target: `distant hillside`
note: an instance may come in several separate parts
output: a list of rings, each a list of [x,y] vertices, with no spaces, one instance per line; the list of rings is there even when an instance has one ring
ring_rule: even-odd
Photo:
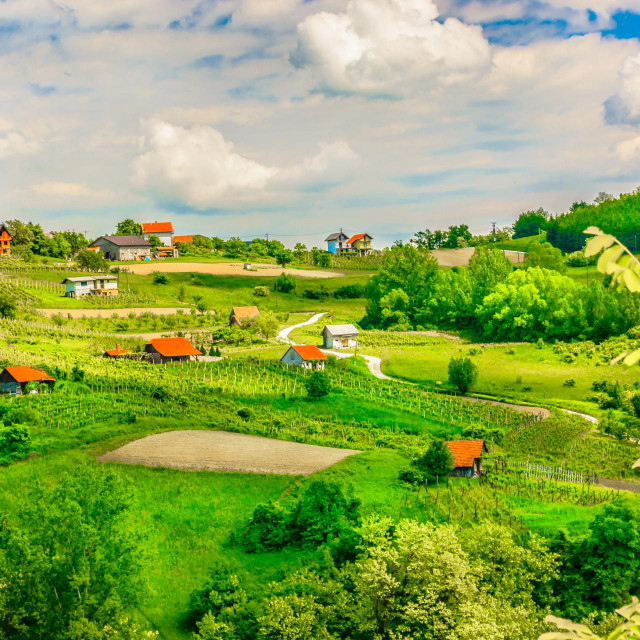
[[[544,231],[539,235],[529,236],[515,239],[511,239],[495,243],[490,243],[487,247],[495,249],[526,252],[531,250],[532,246],[546,240],[546,232]]]
[[[566,252],[572,252],[583,248],[586,238],[583,232],[588,226],[596,226],[608,233],[614,234],[632,250],[637,253],[640,248],[640,193],[622,195],[618,198],[595,205],[584,205],[550,220],[548,225],[547,236],[550,243]]]

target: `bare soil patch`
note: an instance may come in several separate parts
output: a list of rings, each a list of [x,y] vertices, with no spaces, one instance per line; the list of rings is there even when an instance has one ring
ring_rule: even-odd
[[[252,267],[257,270],[244,270],[244,263],[201,263],[195,262],[191,263],[183,262],[178,263],[168,262],[149,262],[151,263],[128,264],[124,267],[130,272],[139,275],[148,275],[154,272],[173,273],[201,273],[213,275],[226,275],[264,277],[279,277],[283,271],[288,274],[303,278],[329,278],[343,276],[343,273],[331,271],[284,268],[273,265],[252,263]]]
[[[437,261],[440,267],[468,266],[469,262],[475,251],[473,246],[468,248],[454,249],[438,249],[430,252]],[[504,255],[514,264],[523,262],[524,258],[524,253],[516,251],[503,250]]]
[[[186,313],[190,312],[188,307],[154,308],[148,308],[112,308],[70,309],[37,309],[38,313],[48,317],[58,314],[66,315],[69,314],[72,318],[93,317],[110,317],[115,314],[119,317],[127,317],[131,312],[138,316],[144,313],[149,313],[155,315],[174,315],[180,310]]]
[[[334,464],[349,456],[360,453],[356,450],[331,448],[221,431],[195,430],[185,430],[154,434],[127,444],[98,458],[102,462],[117,462],[156,467],[166,467],[187,470],[196,470],[284,474],[293,475],[308,475]]]

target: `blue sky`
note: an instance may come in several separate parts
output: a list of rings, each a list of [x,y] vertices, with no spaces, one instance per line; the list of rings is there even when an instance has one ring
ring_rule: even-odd
[[[508,225],[521,211],[542,206],[555,213],[565,211],[574,200],[591,200],[601,189],[618,195],[640,186],[640,11],[637,0],[160,0],[111,0],[107,3],[66,0],[0,0],[0,178],[5,216],[35,220],[52,230],[74,228],[96,235],[111,231],[123,216],[142,221],[171,219],[178,233],[246,237],[266,233],[313,246],[341,225],[348,232],[368,231],[383,245],[419,230],[466,222],[475,232],[488,232],[492,221]]]

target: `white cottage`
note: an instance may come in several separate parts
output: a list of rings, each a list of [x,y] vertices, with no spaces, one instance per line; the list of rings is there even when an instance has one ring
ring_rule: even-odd
[[[114,296],[118,294],[118,282],[116,276],[108,275],[97,275],[93,276],[67,277],[63,282],[66,286],[65,296],[75,298],[87,295],[107,295]]]
[[[149,241],[151,236],[156,236],[165,247],[172,247],[174,244],[173,234],[174,236],[174,229],[171,222],[156,222],[149,223],[142,223],[141,225],[142,235],[143,239]]]
[[[292,345],[281,359],[281,362],[287,365],[297,366],[309,369],[323,370],[327,357],[316,345]]]
[[[357,337],[359,333],[358,329],[352,324],[344,324],[342,325],[328,325],[323,328],[323,335],[324,347],[332,349],[357,348]]]

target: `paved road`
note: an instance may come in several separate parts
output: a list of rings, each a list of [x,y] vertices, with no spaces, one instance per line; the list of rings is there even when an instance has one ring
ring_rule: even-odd
[[[289,335],[292,331],[301,327],[310,325],[316,323],[322,316],[326,315],[326,312],[322,312],[314,315],[308,320],[298,324],[287,327],[279,332],[277,339],[283,342],[290,344],[295,344],[289,337]]]

